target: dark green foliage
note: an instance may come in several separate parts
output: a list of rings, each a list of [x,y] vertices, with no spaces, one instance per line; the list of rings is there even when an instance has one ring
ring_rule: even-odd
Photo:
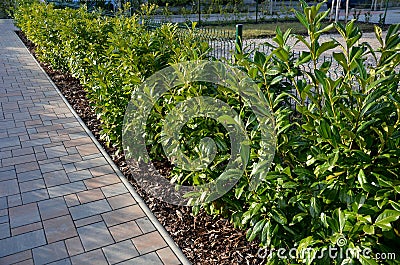
[[[320,5],[309,7],[303,2],[304,13],[296,12],[296,16],[308,30],[310,39],[297,35],[297,39],[309,48],[298,58],[292,58],[290,47],[286,43],[290,32],[283,33],[278,29],[274,40],[276,44],[269,56],[257,53],[252,61],[246,56],[240,57],[239,64],[245,66],[250,76],[257,80],[269,99],[277,120],[276,127],[278,141],[275,163],[262,186],[255,193],[243,191],[242,187],[236,189],[236,194],[243,192],[237,197],[247,209],[233,211],[231,219],[237,227],[249,227],[248,236],[250,240],[258,236],[267,248],[296,248],[300,251],[309,247],[316,251],[336,245],[338,238],[344,237],[347,242],[341,249],[372,249],[371,257],[380,252],[395,252],[399,258],[400,227],[399,223],[400,211],[400,163],[400,107],[399,86],[400,44],[399,25],[391,26],[384,40],[380,29],[376,27],[376,36],[382,46],[374,52],[367,43],[357,44],[362,34],[351,22],[346,25],[339,24],[321,28],[321,23],[328,13],[319,11]],[[294,259],[290,261],[321,264],[342,264],[344,258],[328,259],[326,252],[323,260],[314,260],[310,257]],[[335,28],[342,37],[341,44],[334,40],[322,43],[319,38],[323,32]],[[341,51],[332,54],[338,66],[329,63],[317,64],[321,54],[338,46]],[[343,76],[333,80],[328,74],[336,67],[343,67]],[[373,259],[367,260],[363,257],[355,257],[350,261],[365,264],[376,264]],[[368,57],[375,58],[376,67],[366,69],[365,62]],[[270,264],[287,264],[274,254]],[[396,260],[384,260],[384,264],[396,264]],[[314,66],[308,69],[309,62]]]

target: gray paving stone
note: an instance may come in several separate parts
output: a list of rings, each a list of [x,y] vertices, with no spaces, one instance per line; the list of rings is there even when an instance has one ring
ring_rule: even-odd
[[[90,171],[94,177],[97,177],[110,174],[116,174],[110,165],[102,165],[104,166],[94,167],[89,169]]]
[[[65,215],[67,216],[63,216],[47,220],[43,222],[43,224],[47,240],[50,243],[62,240],[73,237],[78,235],[77,234],[76,229],[70,215]]]
[[[48,147],[50,148],[45,148],[45,153],[46,151],[47,156],[49,159],[59,157],[68,156],[68,152],[67,151],[63,145],[58,145],[60,146]]]
[[[20,192],[19,189],[18,183],[16,179],[10,179],[12,180],[1,181],[0,184],[0,197],[2,197],[17,194]]]
[[[32,171],[28,171],[20,173],[17,173],[17,177],[19,182],[21,182],[33,180],[42,178],[42,174],[40,170],[34,170]]]
[[[128,222],[113,226],[109,228],[111,234],[116,242],[124,241],[124,240],[132,238],[143,234],[143,233],[135,222],[136,221],[131,221],[129,222]]]
[[[101,189],[106,197],[110,197],[122,194],[129,192],[128,191],[124,184],[122,182],[120,183],[115,184],[108,186],[102,187]]]
[[[15,194],[17,195],[8,196],[7,201],[8,199],[8,207],[13,207],[17,206],[22,205],[22,199],[20,194]]]
[[[82,160],[88,160],[96,158],[103,157],[103,154],[99,152],[100,153],[88,155],[86,156],[82,156]]]
[[[172,251],[169,247],[167,247],[156,251],[157,254],[163,262],[164,264],[173,265],[180,265],[181,263],[177,257]]]
[[[51,140],[48,138],[39,138],[41,139],[36,139],[24,142],[21,143],[22,147],[28,147],[43,146],[43,145],[51,143]]]
[[[36,158],[39,163],[41,163],[46,160],[48,159],[46,154],[45,152],[41,152],[39,153],[35,153]]]
[[[11,232],[12,236],[13,236],[25,233],[30,232],[37,230],[39,230],[43,228],[42,222],[38,222],[30,224],[22,226],[21,226],[11,229]]]
[[[138,219],[135,221],[139,227],[143,232],[143,233],[147,233],[152,232],[156,230],[154,226],[150,220],[149,221],[148,217],[146,217]]]
[[[68,255],[65,245],[63,241],[49,244],[39,247],[32,250],[34,262],[35,262],[35,265],[41,265],[63,259],[68,257]]]
[[[103,200],[96,201],[76,206],[69,208],[73,220],[75,220],[88,217],[90,216],[99,214],[107,212],[112,210],[110,206],[107,201],[107,200],[103,199]]]
[[[41,220],[40,217],[38,208],[35,202],[30,204],[27,204],[15,207],[9,209],[9,213],[10,223],[12,228],[29,224],[37,222]]]
[[[82,244],[79,237],[75,237],[65,240],[65,242],[68,252],[70,256],[75,256],[75,255],[83,253],[84,251]]]
[[[120,183],[121,181],[118,176],[114,173],[114,174],[105,175],[98,177],[93,178],[85,180],[84,181],[85,185],[89,188],[87,189],[92,189],[101,187],[113,184]]]
[[[24,148],[16,149],[12,150],[12,152],[13,156],[17,156],[30,154],[34,153],[34,151],[32,147],[26,147],[28,148]]]
[[[6,166],[8,167],[2,166],[4,167],[0,167],[0,172],[9,171],[15,170],[15,167],[13,166]]]
[[[130,240],[126,240],[103,248],[103,251],[107,259],[110,264],[114,264],[139,256],[139,254]]]
[[[4,257],[8,255],[14,254],[22,251],[45,245],[46,241],[43,230],[38,230],[32,232],[19,235],[12,237],[7,238],[0,240],[0,257]]]
[[[32,255],[31,250],[26,250],[21,252],[20,252],[1,258],[0,259],[0,264],[8,265],[9,264],[14,264],[32,258]]]
[[[8,151],[1,151],[0,154],[0,159],[8,158],[12,157],[12,155],[11,150],[6,150]]]
[[[93,178],[93,176],[90,172],[89,170],[80,170],[82,171],[78,171],[72,172],[67,174],[70,181],[73,182],[82,180],[86,179]]]
[[[85,185],[82,181],[78,181],[78,182],[69,183],[48,188],[48,191],[51,198],[62,196],[70,194],[75,193],[86,190],[86,186]]]
[[[101,158],[96,158],[79,162],[74,163],[75,166],[77,170],[81,170],[90,168],[98,166],[107,165],[108,163],[105,159],[104,157],[99,157]]]
[[[80,219],[74,221],[76,227],[80,227],[95,223],[103,221],[102,217],[99,215],[94,215],[86,218]]]
[[[126,193],[126,194],[119,195],[114,197],[111,197],[107,199],[109,203],[114,210],[136,204],[136,202],[130,193]]]
[[[153,252],[148,254],[131,259],[130,260],[119,263],[119,265],[151,265],[164,265],[164,264],[160,259],[156,253]]]
[[[132,241],[136,248],[139,252],[140,254],[144,254],[152,252],[165,247],[168,245],[166,243],[158,231],[155,231],[150,233],[139,236],[132,239]]]
[[[23,204],[31,203],[32,202],[36,202],[48,199],[49,197],[49,195],[47,189],[41,189],[37,190],[23,193],[21,194],[22,198]]]
[[[58,162],[49,163],[45,164],[40,164],[40,169],[42,173],[45,173],[53,171],[62,170],[63,168],[62,164],[59,160]]]
[[[66,203],[63,197],[60,197],[56,198],[43,201],[38,203],[40,214],[42,218],[42,220],[45,220],[65,215],[69,214]]]
[[[119,209],[112,212],[110,212],[102,214],[102,216],[108,227],[115,225],[138,219],[139,218],[144,217],[145,215],[141,208],[137,205],[132,205],[134,206],[131,206]]]
[[[68,207],[77,206],[75,205],[80,205],[79,199],[78,198],[76,194],[72,194],[64,196],[65,201]]]
[[[38,161],[39,165],[40,166],[50,164],[57,164],[55,163],[60,162],[60,160],[57,156],[57,158],[50,158],[44,159],[40,161]],[[52,145],[51,143],[50,145]]]
[[[70,147],[66,148],[66,149],[69,154],[77,154],[78,152],[77,148],[75,147]]]
[[[24,155],[16,157],[7,158],[2,160],[2,162],[4,166],[13,165],[22,164],[30,162],[32,162],[36,161],[36,158],[34,154],[27,154],[29,155]]]
[[[35,162],[31,162],[23,164],[15,165],[15,167],[17,174],[29,171],[39,170],[39,165],[37,161],[33,161]]]
[[[83,204],[99,200],[104,199],[105,199],[104,195],[100,189],[91,189],[89,190],[77,193],[76,195],[77,195],[81,204]]]
[[[60,157],[60,160],[63,165],[77,162],[82,161],[82,157],[78,154],[75,154],[71,155],[68,154],[62,157]]]
[[[1,223],[0,226],[0,239],[2,239],[10,236],[10,230],[9,223]]]
[[[33,180],[25,182],[23,182],[19,184],[20,190],[22,192],[26,192],[35,190],[39,189],[43,189],[46,188],[45,184],[43,179],[40,178],[40,179]]]
[[[76,171],[75,165],[72,163],[68,163],[70,164],[63,164],[64,169],[66,173],[68,173]]]
[[[54,171],[43,174],[43,176],[46,186],[49,187],[65,184],[69,183],[70,182],[65,171],[64,170],[60,170],[58,171]]]
[[[71,261],[73,265],[84,265],[82,264],[89,265],[109,265],[102,251],[100,250],[96,250],[88,252],[75,256],[71,257]],[[131,263],[131,265],[134,265],[134,263]]]
[[[11,170],[3,171],[0,172],[0,181],[10,180],[16,178],[16,173],[14,169]]]
[[[88,251],[115,243],[108,230],[104,222],[100,222],[77,228],[79,236],[82,242],[82,244],[85,250]]]
[[[8,209],[1,209],[0,212],[0,216],[4,216],[8,215]]]
[[[8,208],[7,197],[0,197],[0,210],[6,209]],[[0,184],[1,186],[1,181]]]
[[[19,137],[15,136],[14,137],[0,138],[0,148],[2,148],[7,147],[20,145],[20,142]]]
[[[50,263],[47,264],[49,265],[70,265],[72,264],[70,258],[66,258],[68,259],[65,259],[57,261]]]
[[[84,131],[81,132],[71,133],[69,135],[72,140],[74,139],[78,139],[81,138],[86,137],[88,136],[86,132]],[[65,125],[64,126],[65,128]]]

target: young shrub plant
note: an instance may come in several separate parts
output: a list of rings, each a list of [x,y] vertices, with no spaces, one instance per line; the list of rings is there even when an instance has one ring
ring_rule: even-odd
[[[308,37],[294,36],[308,48],[298,58],[294,58],[287,43],[290,32],[282,33],[278,28],[273,51],[269,56],[257,52],[253,61],[246,56],[238,56],[239,62],[258,83],[265,93],[275,114],[278,143],[274,163],[263,184],[254,192],[242,192],[242,187],[237,188],[235,194],[247,209],[233,212],[231,220],[238,227],[249,227],[247,236],[250,241],[258,237],[267,251],[267,264],[305,263],[310,264],[398,264],[400,256],[400,163],[400,105],[399,86],[400,44],[399,25],[391,25],[384,39],[381,28],[376,27],[375,31],[380,47],[375,51],[366,43],[359,43],[362,34],[352,21],[346,25],[333,24],[323,28],[322,22],[329,12],[319,12],[321,4],[309,7],[302,1],[303,13],[296,12],[296,16],[308,31]],[[343,39],[321,42],[320,35],[334,27]],[[333,52],[333,62],[319,63],[322,54],[338,47],[341,52]],[[338,67],[343,71],[343,75],[335,79],[331,78],[329,72]],[[375,67],[366,67],[366,60],[374,60]],[[388,258],[388,253],[393,253],[389,259],[379,260],[383,252]],[[289,256],[289,249],[297,250]],[[286,251],[279,252],[280,247]]]
[[[17,24],[31,41],[36,44],[36,51],[41,61],[49,64],[52,68],[68,72],[79,79],[84,86],[89,100],[101,122],[101,136],[107,144],[121,150],[121,135],[124,113],[131,96],[133,88],[155,72],[173,63],[200,58],[205,55],[208,49],[207,45],[201,44],[195,39],[191,29],[183,33],[179,31],[176,25],[168,24],[151,31],[142,22],[138,15],[127,17],[122,14],[128,9],[129,5],[114,17],[103,17],[100,12],[88,12],[84,6],[77,10],[67,8],[63,9],[55,9],[52,5],[48,5],[35,1],[21,2],[16,10],[15,17]]]

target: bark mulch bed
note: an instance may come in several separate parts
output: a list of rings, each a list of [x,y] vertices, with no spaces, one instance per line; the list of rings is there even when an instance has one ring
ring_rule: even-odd
[[[245,235],[245,231],[235,229],[227,220],[220,217],[213,217],[202,211],[196,216],[193,216],[189,207],[182,207],[171,205],[151,197],[142,189],[135,182],[132,178],[124,159],[123,155],[116,155],[114,149],[108,147],[99,139],[100,123],[96,116],[87,99],[86,94],[80,82],[69,74],[54,70],[46,64],[40,62],[41,67],[44,69],[68,101],[115,162],[160,222],[170,234],[173,239],[179,246],[190,261],[195,264],[261,264],[263,260],[257,257],[258,245],[256,241],[250,243],[246,241]],[[27,39],[23,32],[17,31],[18,35],[32,54],[36,57],[34,44]]]

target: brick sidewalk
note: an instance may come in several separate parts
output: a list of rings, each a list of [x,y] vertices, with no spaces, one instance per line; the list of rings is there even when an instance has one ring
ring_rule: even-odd
[[[137,194],[106,155],[98,148],[98,144],[81,124],[59,93],[16,35],[11,20],[0,20],[0,213],[0,264],[99,264],[189,264],[185,257]]]

